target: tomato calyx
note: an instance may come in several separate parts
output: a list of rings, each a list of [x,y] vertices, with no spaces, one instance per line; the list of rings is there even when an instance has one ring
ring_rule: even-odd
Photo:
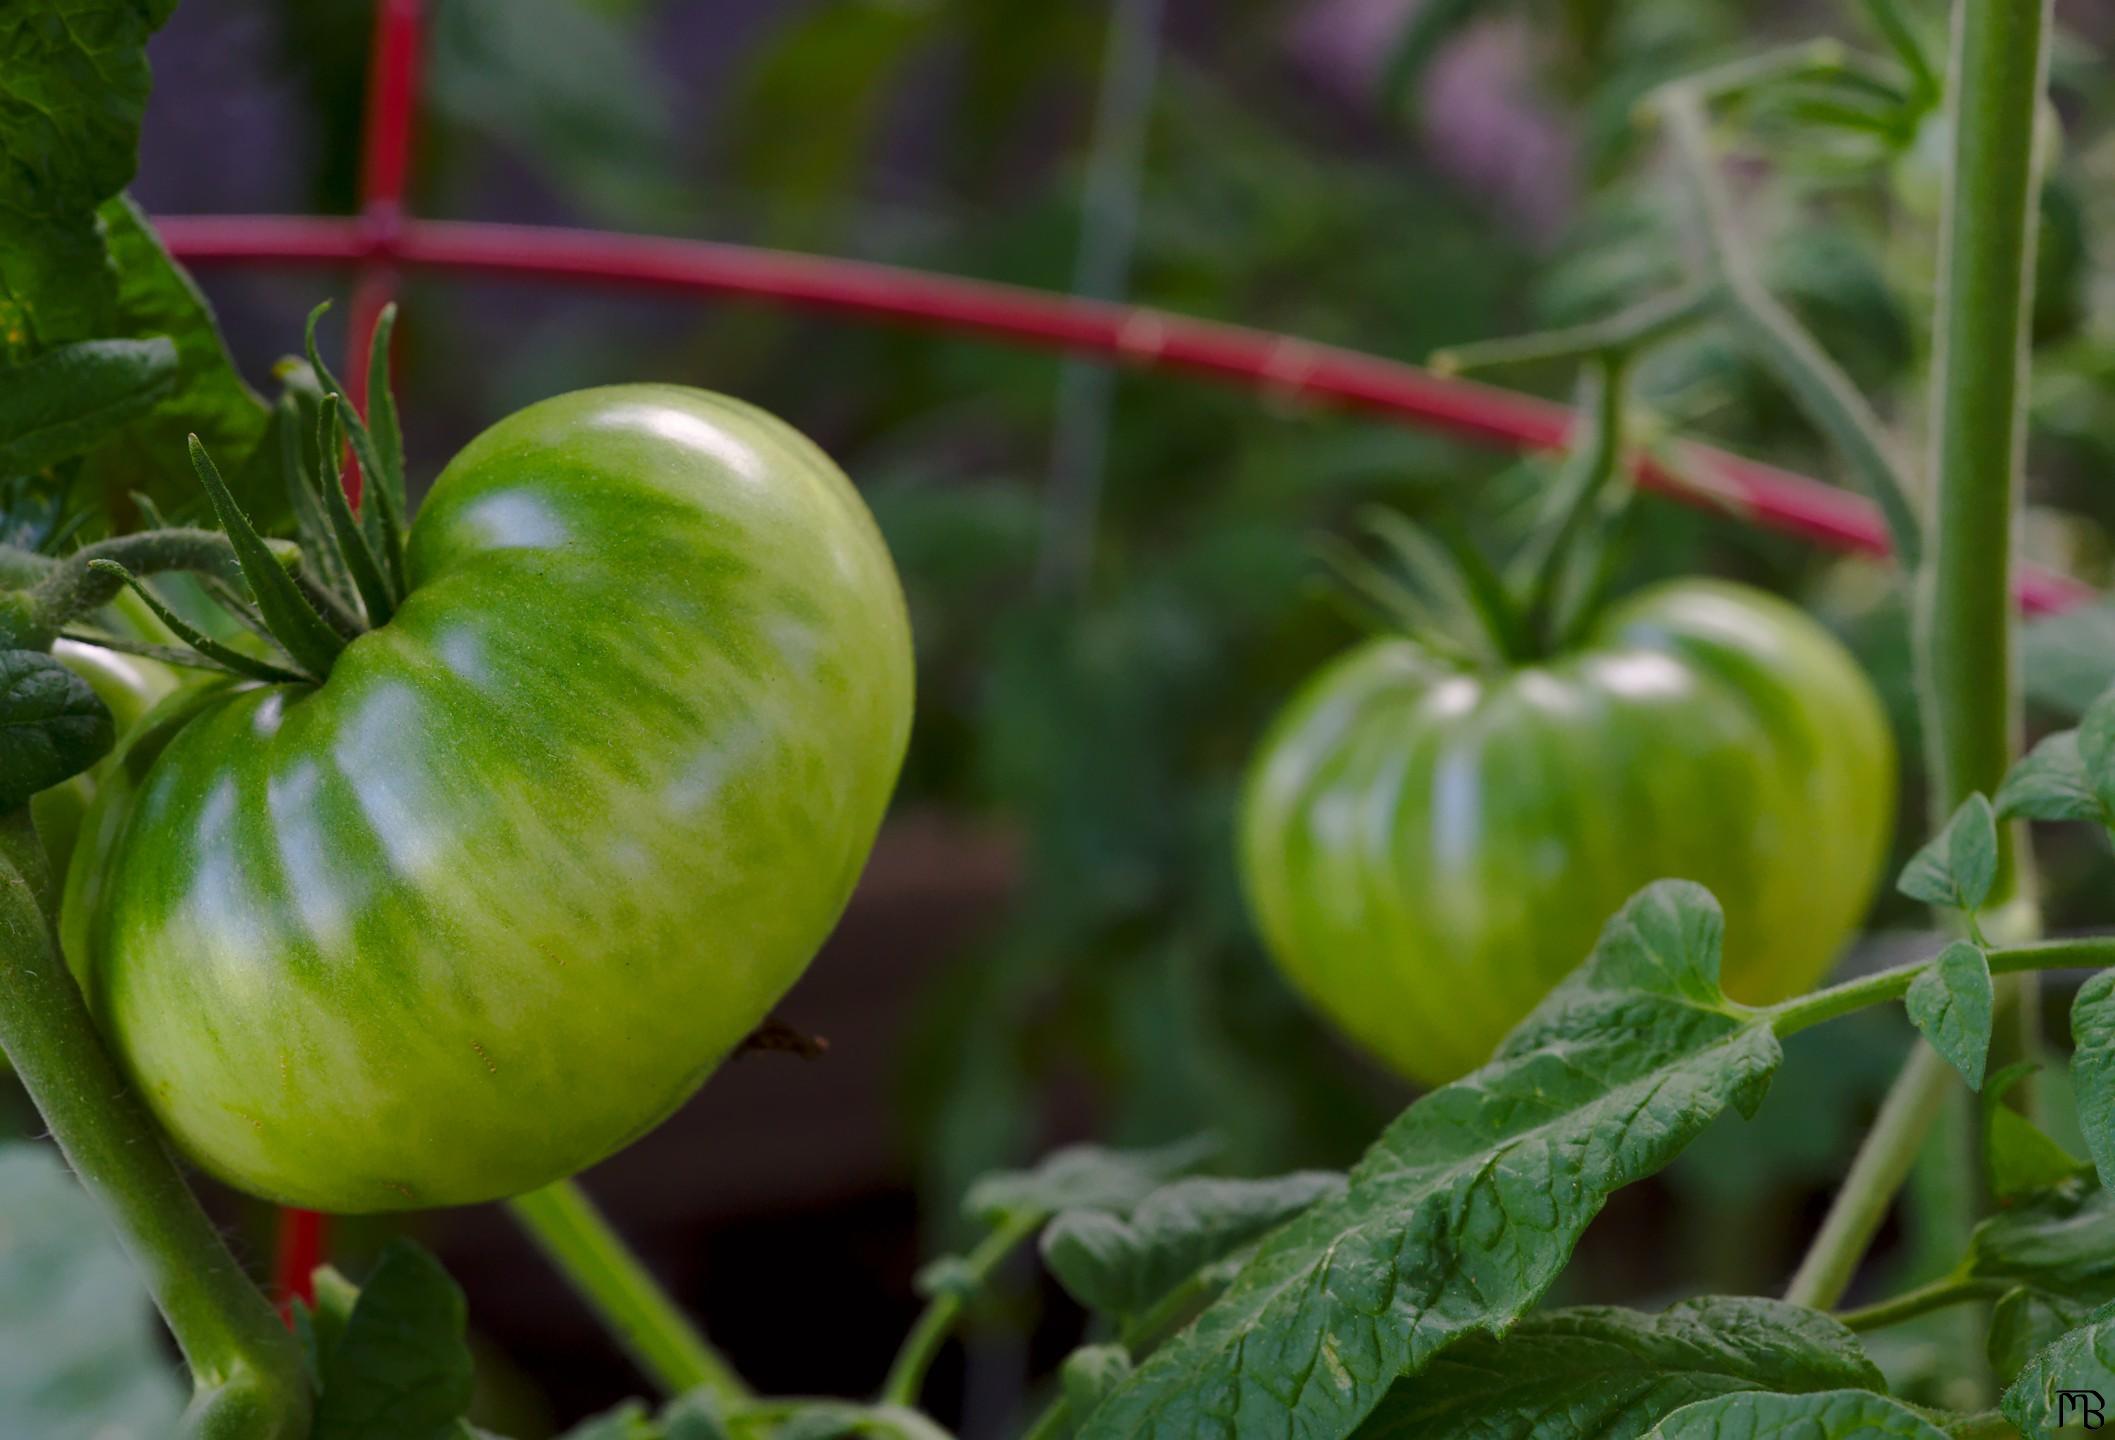
[[[289,386],[275,409],[279,464],[299,533],[298,542],[267,540],[252,525],[198,436],[189,437],[190,459],[218,521],[218,530],[155,529],[99,543],[58,562],[21,597],[26,617],[17,625],[0,613],[0,626],[48,643],[59,635],[267,683],[320,683],[351,640],[390,619],[405,594],[403,454],[386,364],[395,306],[384,308],[370,338],[369,376],[373,423],[362,417],[318,350],[314,330],[327,304],[312,310],[306,325],[307,374],[281,371]],[[121,587],[131,587],[181,645],[148,645],[61,628],[115,597]],[[171,568],[196,572],[205,595],[228,619],[226,638],[207,633],[149,589],[142,576]],[[369,478],[366,504],[355,514],[338,460],[348,443]]]
[[[1399,512],[1375,505],[1358,513],[1359,530],[1381,554],[1377,562],[1350,541],[1324,536],[1315,544],[1354,620],[1376,631],[1408,634],[1433,654],[1468,669],[1503,670],[1547,660],[1576,646],[1608,599],[1610,534],[1629,497],[1624,468],[1624,353],[1595,356],[1582,399],[1582,430],[1553,482],[1537,523],[1502,573],[1453,521],[1423,527]]]

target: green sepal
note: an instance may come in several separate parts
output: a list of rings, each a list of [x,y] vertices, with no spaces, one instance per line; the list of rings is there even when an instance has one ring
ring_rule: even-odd
[[[315,677],[326,675],[347,642],[317,612],[241,511],[200,441],[194,435],[189,442],[193,463],[212,500],[258,608],[291,660]]]
[[[376,454],[383,466],[381,481],[399,518],[407,514],[404,453],[400,421],[390,381],[390,347],[398,309],[392,301],[380,310],[370,337],[367,386],[368,420]]]
[[[358,519],[354,516],[336,463],[338,423],[342,405],[336,393],[324,396],[319,408],[315,453],[317,493],[334,535],[335,547],[365,609],[369,625],[380,627],[394,615],[396,596]]]
[[[91,568],[120,578],[185,645],[211,665],[198,668],[215,668],[270,683],[307,683],[311,677],[257,659],[232,648],[196,629],[166,605],[134,574],[113,560],[90,561]]]
[[[310,429],[304,425],[301,402],[290,392],[282,395],[274,408],[274,431],[279,450],[281,471],[302,552],[317,579],[349,605],[359,599],[325,509],[310,463]]]
[[[40,792],[90,768],[110,750],[115,740],[115,725],[109,710],[88,684],[50,654],[32,649],[0,650],[0,811],[13,811]]]
[[[388,577],[393,597],[401,597],[406,588],[403,553],[403,501],[401,495],[391,493],[388,469],[370,431],[346,389],[323,360],[315,339],[316,324],[330,306],[325,301],[309,313],[304,344],[311,366],[325,390],[339,401],[341,419],[364,476],[371,481],[364,492],[375,499],[371,507],[363,505],[362,523]]]

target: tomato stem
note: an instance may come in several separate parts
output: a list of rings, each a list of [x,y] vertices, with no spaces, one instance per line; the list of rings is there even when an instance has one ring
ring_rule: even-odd
[[[670,1397],[703,1387],[728,1403],[748,1399],[750,1391],[736,1371],[666,1293],[579,1186],[568,1179],[508,1201],[510,1211],[544,1253],[592,1307],[649,1378]]]
[[[2036,133],[2046,70],[2050,0],[1963,0],[1955,6],[1952,84],[1954,151],[1946,201],[1934,381],[1935,524],[1930,554],[1915,567],[1919,701],[1928,744],[1927,767],[1933,816],[1944,817],[1972,792],[1994,793],[2017,750],[2020,721],[2007,591],[2024,443],[2023,398],[2040,171]],[[1882,1110],[1900,1118],[1869,1133],[1795,1279],[1792,1297],[1813,1304],[1833,1304],[1863,1256],[1938,1111],[1950,1074],[1928,1046],[1919,1045]],[[2013,825],[2000,831],[1999,882],[1993,894],[2010,933],[2033,933],[2039,917],[2022,878],[2028,867],[2024,835]],[[2038,1044],[2036,988],[2024,979],[1998,989],[1999,1009],[2016,1027],[2007,1051],[2030,1056]]]
[[[191,1369],[196,1390],[183,1433],[205,1440],[298,1440],[308,1434],[310,1395],[296,1342],[240,1267],[186,1184],[159,1131],[104,1049],[82,996],[53,941],[49,864],[25,807],[0,816],[0,1044],[83,1186],[98,1202],[126,1245]]]
[[[1648,299],[1609,316],[1580,325],[1458,345],[1434,351],[1427,361],[1434,372],[1448,376],[1471,370],[1566,359],[1619,360],[1669,338],[1713,316],[1720,301],[1715,286],[1707,281]]]
[[[968,1297],[1018,1246],[1034,1235],[1049,1216],[1039,1211],[1018,1211],[1006,1215],[963,1260],[958,1283],[950,1283],[936,1291],[904,1340],[884,1382],[877,1401],[882,1404],[916,1405],[928,1370],[961,1315]]]
[[[1666,126],[1680,172],[1689,189],[1722,310],[1755,360],[1767,369],[1836,448],[1881,510],[1903,566],[1914,569],[1922,552],[1923,526],[1911,501],[1908,477],[1875,411],[1840,368],[1762,283],[1743,239],[1710,147],[1704,88],[1696,81],[1677,82],[1660,91],[1657,109]]]
[[[1874,1304],[1837,1313],[1836,1319],[1855,1332],[1867,1332],[1902,1323],[1950,1306],[1996,1297],[2011,1287],[2008,1282],[1953,1273]]]
[[[19,577],[28,602],[26,631],[9,638],[12,645],[44,649],[68,625],[113,602],[125,587],[122,576],[99,568],[98,562],[109,562],[135,574],[190,572],[240,585],[241,573],[231,541],[219,531],[200,528],[176,528],[146,531],[100,540],[55,561],[10,549],[6,563],[0,565],[0,576]],[[293,555],[292,548],[279,543],[274,553],[285,559]],[[33,567],[22,562],[32,559],[43,562]]]

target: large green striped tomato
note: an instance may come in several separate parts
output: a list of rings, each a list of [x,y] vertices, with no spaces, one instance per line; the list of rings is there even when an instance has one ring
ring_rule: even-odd
[[[1349,1035],[1410,1078],[1436,1085],[1481,1064],[1504,1034],[1587,954],[1604,920],[1634,891],[1658,877],[1690,878],[1713,890],[1726,912],[1725,981],[1732,997],[1761,1004],[1807,988],[1823,974],[1865,912],[1887,850],[1895,804],[1892,738],[1876,694],[1851,657],[1811,619],[1783,601],[1734,584],[1685,579],[1646,591],[1604,612],[1578,650],[1546,662],[1489,674],[1446,662],[1408,638],[1370,640],[1323,670],[1300,692],[1264,743],[1245,796],[1240,838],[1246,888],[1271,952],[1296,988]]]
[[[821,451],[778,420],[734,400],[673,386],[626,386],[579,392],[532,405],[474,439],[439,476],[408,534],[408,596],[389,622],[351,642],[321,685],[241,685],[178,700],[180,723],[145,726],[125,812],[76,857],[74,949],[93,1008],[143,1096],[182,1150],[221,1179],[275,1201],[346,1213],[460,1204],[519,1193],[576,1172],[637,1138],[683,1102],[801,974],[838,917],[862,868],[897,776],[911,716],[912,664],[904,601],[885,545],[853,487]]]

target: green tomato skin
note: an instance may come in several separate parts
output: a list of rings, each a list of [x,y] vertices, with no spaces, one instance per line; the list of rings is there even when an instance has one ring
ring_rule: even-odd
[[[1501,674],[1466,672],[1400,637],[1367,642],[1316,674],[1276,723],[1256,759],[1244,797],[1240,841],[1246,890],[1271,953],[1296,989],[1348,1035],[1408,1078],[1437,1086],[1483,1063],[1505,1033],[1588,954],[1605,919],[1639,888],[1660,877],[1690,878],[1713,891],[1726,911],[1725,985],[1734,998],[1759,1005],[1812,987],[1865,914],[1888,849],[1894,810],[1894,744],[1878,697],[1851,657],[1810,618],[1775,597],[1725,582],[1688,580],[1661,584],[1610,609],[1576,653]]]
[[[882,539],[849,481],[817,447],[771,416],[724,396],[641,384],[577,392],[529,406],[473,440],[440,475],[408,535],[408,597],[388,624],[352,642],[320,687],[235,687],[198,706],[147,765],[103,864],[77,948],[93,1007],[144,1097],[183,1152],[222,1180],[272,1201],[343,1213],[457,1205],[517,1194],[570,1175],[623,1147],[677,1108],[800,976],[850,898],[894,786],[911,723],[912,659],[903,595]]]
[[[117,735],[123,738],[158,701],[178,685],[175,672],[155,661],[61,639],[54,644],[52,654],[87,683],[111,711]],[[64,876],[85,818],[111,760],[107,757],[96,766],[32,797],[31,817],[56,875]]]

